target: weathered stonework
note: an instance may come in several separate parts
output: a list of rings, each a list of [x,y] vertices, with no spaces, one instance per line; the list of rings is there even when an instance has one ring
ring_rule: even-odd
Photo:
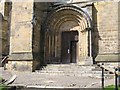
[[[10,37],[10,51],[9,55],[8,62],[6,65],[6,68],[12,70],[17,70],[24,71],[24,68],[29,71],[33,71],[33,63],[32,46],[32,36],[33,28],[32,24],[33,14],[33,1],[31,0],[31,2],[18,2],[12,1],[12,11],[11,20]]]
[[[34,15],[32,25],[33,23],[33,41],[32,45],[33,49],[33,55],[35,59],[39,62],[40,62],[41,66],[43,64],[45,64],[44,59],[44,53],[43,52],[44,48],[40,46],[44,45],[43,44],[43,37],[41,32],[42,24],[44,21],[47,13],[46,10],[48,9],[49,5],[49,3],[43,2],[35,2],[34,5]]]
[[[120,29],[119,31],[120,25],[120,2],[115,2],[111,0],[109,0],[109,2],[102,1],[98,2],[94,2],[78,3],[82,0],[72,0],[74,1],[71,3],[76,3],[71,5],[65,4],[67,5],[62,5],[62,3],[40,2],[34,2],[34,0],[30,0],[30,2],[17,2],[14,0],[12,2],[12,6],[11,13],[9,13],[9,20],[7,16],[7,19],[9,24],[8,27],[10,26],[10,34],[9,38],[10,38],[9,56],[8,61],[6,64],[6,69],[12,70],[25,71],[33,71],[37,68],[38,68],[42,65],[49,63],[52,63],[52,61],[59,62],[60,64],[61,58],[61,37],[61,33],[64,31],[77,31],[78,33],[78,40],[76,46],[76,53],[77,51],[76,58],[76,63],[82,65],[90,65],[94,63],[92,62],[99,62],[103,61],[107,62],[114,61],[118,61],[120,56]],[[7,14],[6,15],[4,18],[6,18]],[[9,28],[4,29],[6,30]]]
[[[94,4],[95,6],[95,8],[97,12],[96,11],[97,15],[96,13],[97,22],[94,25],[94,30],[95,28],[94,32],[97,34],[94,34],[99,36],[95,36],[97,40],[96,40],[98,43],[97,42],[98,46],[98,54],[96,60],[97,61],[118,61],[119,59],[120,53],[118,47],[118,41],[119,43],[118,36],[118,30],[119,32],[118,28],[119,24],[118,23],[118,2],[98,2]],[[94,43],[96,43],[95,41]]]
[[[25,3],[21,2],[12,2],[12,9],[11,24],[11,29],[10,42],[11,46],[10,44],[10,53],[26,52],[32,52],[32,24],[31,24],[33,16],[33,3],[32,1],[30,2],[25,2],[27,3],[23,2]]]
[[[0,58],[2,54],[2,34],[3,22],[4,9],[4,2],[0,2]]]
[[[118,51],[120,54],[120,12],[118,12]],[[120,11],[120,2],[119,0],[118,7],[118,11]],[[120,55],[119,57],[119,62],[120,60]]]
[[[32,71],[33,67],[33,61],[23,61],[25,60],[21,61],[15,61],[17,60],[13,61],[8,61],[7,65],[6,63],[6,68],[10,70],[23,71]]]
[[[0,16],[0,57],[2,53],[2,27],[3,17],[1,13]]]

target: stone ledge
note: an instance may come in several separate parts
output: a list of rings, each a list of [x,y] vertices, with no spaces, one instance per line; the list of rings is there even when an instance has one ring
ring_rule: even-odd
[[[6,63],[5,69],[15,71],[28,71],[32,72],[33,70],[33,61],[8,61],[8,63]]]
[[[95,61],[99,62],[103,61],[104,62],[120,62],[120,54],[99,54],[95,59]]]
[[[33,57],[32,53],[13,53],[10,55],[9,56],[8,60],[32,60],[33,58]]]

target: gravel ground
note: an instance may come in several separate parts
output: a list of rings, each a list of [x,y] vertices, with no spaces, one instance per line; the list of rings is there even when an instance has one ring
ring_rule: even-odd
[[[71,88],[69,87],[76,88],[101,88],[101,80],[100,78],[84,77],[73,76],[57,75],[51,75],[47,74],[49,75],[33,72],[23,72],[11,71],[3,70],[1,67],[0,70],[1,72],[0,73],[4,79],[5,78],[7,80],[9,80],[13,75],[17,75],[17,77],[14,82],[9,85],[12,86],[19,86],[34,87],[41,87],[43,88],[52,87],[56,88],[54,87],[65,88]],[[114,78],[110,78],[112,79],[105,79],[105,85],[109,85],[114,84]]]

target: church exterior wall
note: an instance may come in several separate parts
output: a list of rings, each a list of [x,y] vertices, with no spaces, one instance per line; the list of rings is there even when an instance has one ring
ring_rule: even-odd
[[[42,28],[42,26],[45,26],[43,24],[45,21],[47,13],[47,9],[49,8],[49,3],[47,2],[35,2],[34,5],[34,12],[33,27],[33,56],[40,62],[40,66],[41,65],[45,64],[44,59],[44,42],[43,44],[44,40],[43,41],[44,38]]]
[[[11,17],[10,34],[10,50],[9,54],[8,63],[6,64],[6,68],[9,68],[11,70],[17,70],[21,71],[25,69],[24,67],[26,67],[26,71],[27,69],[31,71],[32,71],[33,67],[34,69],[33,63],[32,46],[32,35],[33,27],[31,23],[33,15],[33,4],[32,0],[31,2],[17,2],[13,1],[12,4],[12,12]]]
[[[120,54],[120,3],[119,1],[118,8],[118,12],[119,10],[118,15],[118,33],[119,31],[118,36],[118,51]],[[120,56],[119,59],[120,61]]]
[[[118,11],[119,13],[118,9],[119,3],[117,2],[99,2],[94,4],[97,12],[96,11],[97,15],[96,13],[97,17],[96,15],[97,20],[95,24],[93,24],[95,28],[94,32],[96,33],[94,34],[98,36],[95,36],[97,40],[96,41],[98,42],[94,42],[93,40],[93,42],[98,44],[98,49],[97,47],[98,54],[95,60],[98,61],[118,61],[120,56],[119,47],[118,49],[119,45],[119,30],[118,26],[119,28],[118,19]]]
[[[44,33],[42,27],[43,26],[46,19],[46,17],[48,13],[51,8],[49,8],[50,4],[51,3],[47,3],[35,2],[31,0],[31,2],[12,2],[12,8],[10,28],[10,39],[9,56],[8,61],[6,64],[5,68],[10,70],[27,71],[32,71],[34,70],[41,65],[46,64],[44,60],[44,43],[41,42],[43,41],[45,37],[41,35]],[[102,2],[97,2],[90,5],[87,9],[92,21],[93,27],[90,29],[92,33],[92,42],[91,46],[92,52],[92,57],[95,62],[99,62],[103,61],[108,62],[114,61],[118,61],[120,56],[120,7],[120,2],[108,2],[100,1]],[[90,51],[88,48],[90,48],[89,38],[86,38],[90,35],[86,35],[88,36],[85,36],[85,40],[89,40],[84,42],[84,39],[80,38],[79,46],[78,50],[79,54],[77,58],[79,58],[78,63],[83,65],[87,62],[87,65],[91,63],[86,61],[90,60],[92,59],[85,57],[85,58],[81,56],[83,54],[88,55]],[[80,52],[80,48],[83,48],[83,51]],[[84,36],[85,34],[83,34],[79,31],[80,34]],[[80,42],[83,42],[82,45]],[[0,11],[4,12],[1,10],[0,10]]]

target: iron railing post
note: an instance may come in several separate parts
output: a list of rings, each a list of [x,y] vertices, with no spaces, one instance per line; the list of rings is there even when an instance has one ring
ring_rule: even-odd
[[[120,88],[120,75],[118,75],[118,85]],[[120,67],[118,67],[118,72],[120,72]]]
[[[116,72],[116,71],[119,69],[115,68],[115,90],[118,90],[117,83],[117,78],[118,76]]]
[[[103,66],[104,64],[102,62],[102,89],[104,89],[104,70]]]

